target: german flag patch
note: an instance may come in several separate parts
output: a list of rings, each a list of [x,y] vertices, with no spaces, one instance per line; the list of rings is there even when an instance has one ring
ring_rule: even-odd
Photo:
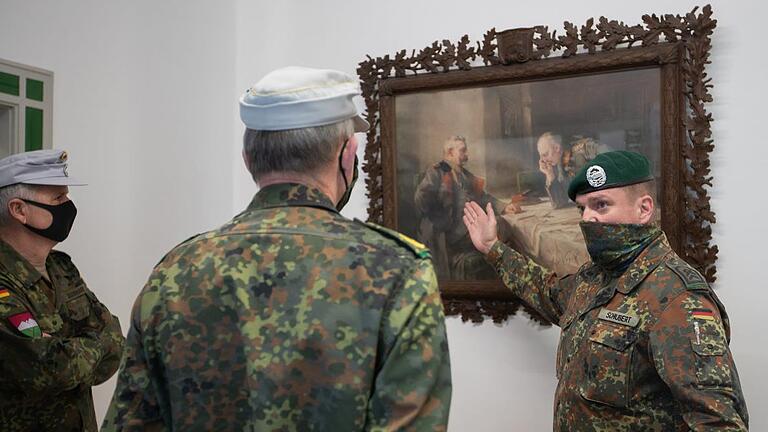
[[[714,314],[712,310],[706,309],[694,309],[691,313],[693,318],[695,319],[708,320],[715,320]]]
[[[10,295],[10,292],[6,289],[0,289],[0,299],[11,296]]]

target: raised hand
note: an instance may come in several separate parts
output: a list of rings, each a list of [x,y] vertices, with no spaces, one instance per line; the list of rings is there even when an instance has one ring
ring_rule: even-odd
[[[540,159],[539,164],[539,170],[545,175],[546,179],[546,183],[549,187],[554,181],[555,177],[554,166],[544,160]]]
[[[473,244],[476,249],[483,254],[487,254],[494,243],[498,240],[497,233],[497,224],[496,219],[492,205],[489,202],[485,211],[476,202],[472,201],[465,204],[463,221],[468,231]]]

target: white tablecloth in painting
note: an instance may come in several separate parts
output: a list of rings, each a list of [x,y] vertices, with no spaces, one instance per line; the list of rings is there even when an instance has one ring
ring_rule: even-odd
[[[579,225],[581,219],[578,210],[574,207],[554,209],[548,200],[529,205],[523,204],[521,213],[503,215],[502,219],[507,222],[508,226],[499,227],[501,238],[520,252],[526,254],[538,263],[554,271],[560,276],[575,273],[589,258]]]

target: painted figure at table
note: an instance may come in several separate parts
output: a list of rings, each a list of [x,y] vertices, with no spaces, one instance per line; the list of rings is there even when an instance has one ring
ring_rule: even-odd
[[[420,218],[418,238],[433,250],[433,258],[440,277],[456,280],[490,279],[495,277],[493,270],[473,246],[462,220],[464,204],[473,201],[484,204],[491,204],[498,214],[519,212],[519,208],[515,203],[502,201],[487,192],[485,179],[474,174],[464,167],[469,159],[466,139],[461,136],[451,136],[445,142],[443,148],[443,159],[428,169],[417,188],[414,199]]]
[[[571,205],[567,195],[567,188],[575,173],[579,171],[587,162],[593,159],[602,150],[597,142],[588,137],[579,137],[564,151],[561,136],[550,132],[546,132],[540,136],[537,142],[537,150],[539,154],[539,169],[545,176],[545,184],[547,193],[551,200],[553,208],[563,208]]]

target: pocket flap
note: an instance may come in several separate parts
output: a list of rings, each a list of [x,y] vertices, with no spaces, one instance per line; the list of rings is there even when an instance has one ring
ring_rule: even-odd
[[[69,312],[69,317],[77,321],[84,319],[90,315],[90,305],[89,300],[84,291],[81,295],[67,301],[66,306]]]
[[[605,322],[597,322],[592,329],[589,340],[619,351],[624,351],[636,341],[637,337],[637,333],[633,330],[624,326],[613,325]]]
[[[702,334],[701,343],[696,343],[695,341],[691,341],[692,348],[694,352],[702,356],[721,356],[725,354],[727,350],[727,346],[717,337],[707,337]]]

